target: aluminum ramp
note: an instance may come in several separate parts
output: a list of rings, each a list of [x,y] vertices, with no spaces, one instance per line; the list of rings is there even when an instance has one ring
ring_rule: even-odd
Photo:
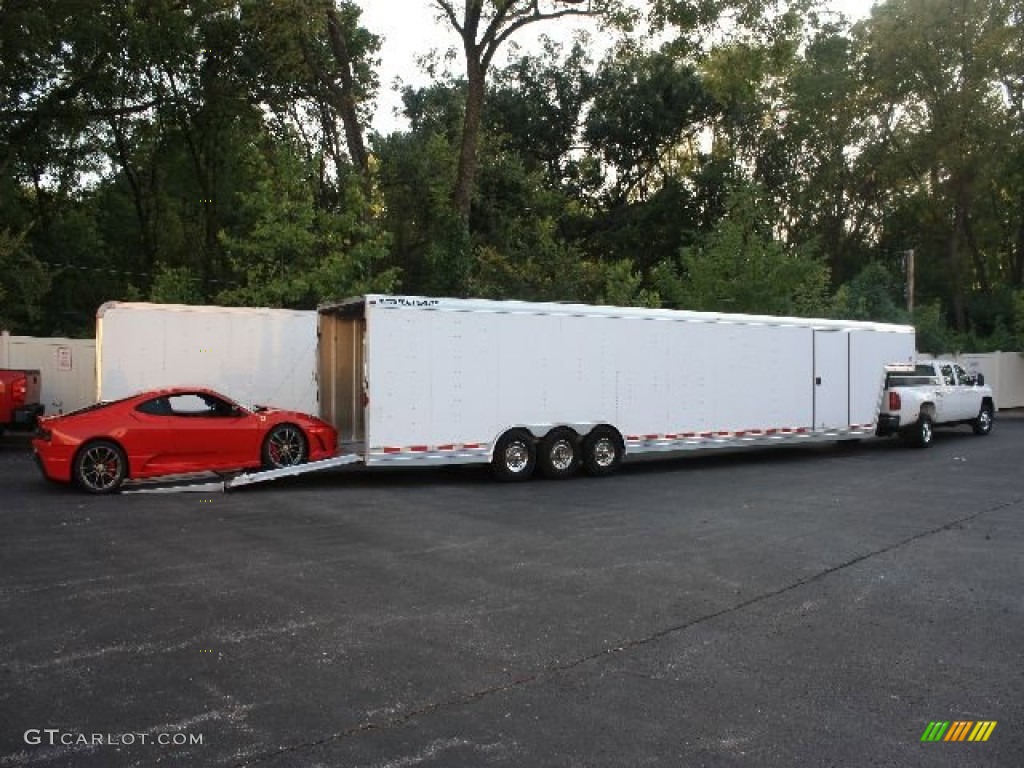
[[[270,481],[286,477],[291,477],[362,462],[362,456],[350,453],[330,458],[272,470],[259,470],[231,476],[218,476],[213,473],[200,473],[182,476],[165,477],[146,481],[132,481],[127,483],[121,493],[125,494],[188,493],[218,493],[249,485]]]

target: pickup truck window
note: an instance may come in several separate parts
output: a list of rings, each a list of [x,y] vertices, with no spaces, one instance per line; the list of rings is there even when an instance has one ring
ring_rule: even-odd
[[[937,382],[932,369],[928,369],[928,373],[924,375],[911,374],[891,373],[887,374],[886,384],[886,388],[899,387],[907,387],[933,385]]]
[[[919,364],[915,366],[914,376],[926,376],[932,379],[935,375],[933,364]]]
[[[942,365],[940,368],[944,381],[945,385],[950,386],[955,386],[956,382],[954,377],[952,365]]]
[[[954,369],[956,372],[958,381],[962,385],[969,385],[973,384],[973,377],[969,374],[959,365],[954,365]]]

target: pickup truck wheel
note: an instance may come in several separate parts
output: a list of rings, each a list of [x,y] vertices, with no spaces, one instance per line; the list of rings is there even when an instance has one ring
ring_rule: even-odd
[[[931,417],[925,414],[920,414],[917,422],[909,428],[904,435],[907,441],[913,446],[919,448],[926,448],[931,445],[933,438],[933,423]]]
[[[987,403],[982,405],[977,417],[972,423],[973,432],[977,435],[984,436],[989,434],[992,430],[994,421],[994,416],[992,406]]]
[[[592,476],[606,476],[615,472],[621,463],[624,452],[624,448],[621,437],[615,430],[607,427],[597,427],[587,435],[583,442],[583,462],[586,472]]]
[[[537,459],[537,453],[533,438],[527,430],[515,429],[503,434],[496,443],[492,461],[492,468],[497,478],[506,481],[518,481],[528,479],[533,473]]]
[[[122,449],[115,443],[105,440],[95,440],[85,444],[76,455],[73,464],[73,476],[76,483],[85,491],[95,494],[107,494],[116,492],[122,484],[127,474],[127,459]]]
[[[577,434],[568,428],[558,428],[548,433],[540,444],[538,455],[538,463],[543,476],[553,479],[567,478],[575,473],[579,466],[580,460],[579,440]]]

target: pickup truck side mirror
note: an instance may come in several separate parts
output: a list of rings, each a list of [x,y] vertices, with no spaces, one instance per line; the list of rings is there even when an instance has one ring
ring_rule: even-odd
[[[983,374],[979,372],[973,378],[975,385],[979,386],[983,386],[985,383],[985,378]]]

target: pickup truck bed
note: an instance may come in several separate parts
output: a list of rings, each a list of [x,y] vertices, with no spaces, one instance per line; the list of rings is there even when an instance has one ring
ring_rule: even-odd
[[[39,416],[44,413],[44,406],[40,404],[40,374],[38,370],[16,370],[2,369],[0,373],[0,433],[9,428],[33,429]]]

